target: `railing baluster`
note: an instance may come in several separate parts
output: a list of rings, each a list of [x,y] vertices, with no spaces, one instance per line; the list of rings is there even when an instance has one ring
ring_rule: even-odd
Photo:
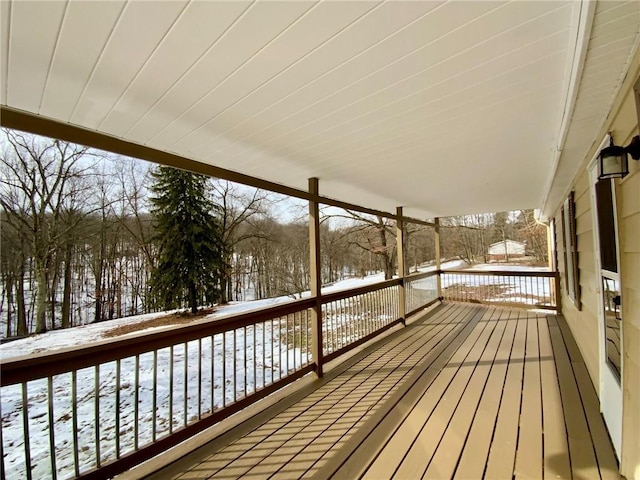
[[[233,376],[232,386],[233,390],[233,402],[237,401],[237,329],[233,329],[233,342],[232,346],[233,350],[233,362],[232,366]]]
[[[169,351],[169,387],[168,391],[169,419],[169,434],[173,433],[173,404],[174,366],[174,346],[172,345]]]
[[[262,372],[262,388],[264,388],[266,384],[266,351],[267,347],[266,342],[266,322],[262,322],[262,369],[261,367]]]
[[[210,409],[210,413],[214,414],[213,413],[215,409],[215,336],[211,335],[211,377],[210,386],[211,384],[211,394]]]
[[[271,358],[270,360],[271,368],[270,383],[273,383],[274,379],[275,360],[274,355],[274,321],[275,320],[271,319],[270,324],[271,329],[270,330],[270,338]]]
[[[152,397],[152,437],[152,442],[156,442],[157,428],[157,397],[158,367],[158,351],[154,349],[153,354],[153,374]]]
[[[78,435],[78,427],[77,412],[78,408],[77,397],[77,370],[73,370],[72,373],[71,394],[72,398],[72,428],[73,430],[72,434],[74,465],[74,470],[77,478],[80,474],[79,455],[78,446],[79,448]]]
[[[28,397],[27,382],[22,382],[22,404],[23,426],[25,461],[26,475],[28,480],[31,480],[32,476],[31,456],[29,424]]]
[[[248,396],[247,395],[247,331],[246,327],[247,326],[243,327],[243,339],[244,353],[243,357],[244,363],[244,397]]]
[[[202,357],[203,353],[202,346],[202,341],[201,337],[198,341],[198,385],[197,389],[198,393],[197,398],[198,396],[198,419],[200,420],[202,417]]]
[[[54,416],[54,405],[53,382],[53,376],[47,376],[47,389],[48,411],[49,433],[50,462],[52,477],[55,480],[57,477],[56,450]],[[97,443],[97,466],[100,467],[99,448],[99,443]],[[2,443],[2,438],[1,433],[2,429],[0,427],[0,446]],[[98,422],[96,419],[96,431],[98,434]],[[99,437],[96,433],[96,440],[99,441]],[[4,475],[0,475],[0,478],[4,479]],[[96,396],[97,400],[99,398],[97,394]]]
[[[96,468],[100,468],[101,464],[101,456],[100,433],[101,424],[100,421],[100,365],[96,365],[94,371],[94,407],[95,441]],[[53,414],[53,404],[51,404],[51,414]],[[52,466],[52,471],[55,470]]]
[[[183,426],[186,426],[188,423],[188,357],[189,359],[188,350],[189,346],[187,341],[184,344],[183,377]]]
[[[121,367],[120,358],[116,362],[116,386],[115,413],[116,416],[115,421],[115,446],[116,458],[120,458],[120,387],[121,381],[120,377]]]
[[[139,370],[140,368],[139,355],[135,355],[134,388],[134,446],[134,450],[138,450],[139,424]]]

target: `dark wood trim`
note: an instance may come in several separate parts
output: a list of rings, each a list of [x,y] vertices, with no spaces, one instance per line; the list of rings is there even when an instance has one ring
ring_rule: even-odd
[[[376,337],[385,331],[394,326],[398,324],[403,324],[403,318],[399,318],[379,329],[352,343],[323,357],[324,362],[328,362],[338,357]]]
[[[351,297],[383,289],[392,286],[400,285],[402,279],[396,278],[385,281],[353,289],[345,290],[324,294],[321,299],[322,304],[340,300]]]
[[[397,270],[398,276],[400,280],[398,291],[398,305],[399,315],[402,320],[403,325],[406,325],[406,305],[405,282],[405,241],[404,226],[403,207],[396,207],[396,248]]]
[[[57,351],[7,359],[0,359],[0,385],[5,386],[47,377],[88,367],[179,344],[268,320],[281,317],[311,308],[316,304],[314,298],[293,301],[258,311],[243,313],[230,318],[205,320],[182,326],[170,327],[158,332],[142,333],[127,338],[102,341],[91,345],[64,349]]]
[[[173,432],[172,434],[122,457],[97,469],[82,473],[78,478],[88,480],[101,480],[105,478],[110,478],[152,458],[200,432],[208,428],[291,383],[314,371],[316,366],[311,364],[302,369],[280,380],[229,406],[210,415],[195,423]]]
[[[323,339],[322,318],[322,294],[321,263],[320,216],[319,204],[313,198],[308,204],[309,216],[308,226],[309,232],[309,283],[310,293],[314,301],[311,313],[312,358],[316,365],[316,375],[321,379],[323,375]],[[316,177],[308,179],[309,191],[314,197],[318,195],[319,191],[319,181]]]
[[[411,283],[409,282],[414,281],[438,275],[439,273],[438,271],[434,270],[434,271],[418,273],[412,274],[408,276],[407,275],[404,279],[406,283]]]
[[[148,161],[159,164],[170,166],[267,190],[304,199],[311,198],[308,192],[211,165],[104,134],[100,132],[57,121],[41,116],[3,106],[0,111],[0,124],[4,127],[10,128],[66,141]]]
[[[460,274],[480,276],[498,276],[521,277],[554,278],[555,272],[526,272],[502,271],[496,270],[484,271],[462,270],[443,270],[439,272],[442,274]]]
[[[303,190],[201,162],[196,160],[159,150],[105,134],[101,132],[58,121],[42,116],[5,106],[0,106],[0,125],[5,127],[74,143],[98,149],[144,160],[158,164],[170,166],[254,187],[305,200],[314,200],[318,203],[396,220],[395,214],[361,206],[318,195]],[[428,226],[434,226],[430,222],[406,217],[407,221]]]

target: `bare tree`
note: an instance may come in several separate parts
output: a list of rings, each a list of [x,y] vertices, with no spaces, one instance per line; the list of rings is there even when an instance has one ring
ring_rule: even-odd
[[[360,249],[364,252],[374,256],[379,260],[380,268],[384,273],[386,279],[391,279],[395,272],[396,249],[395,238],[395,223],[381,216],[372,216],[349,210],[345,210],[345,214],[331,214],[326,216],[332,218],[340,218],[348,220],[353,223],[344,231],[349,245],[354,246]]]
[[[259,234],[255,229],[240,227],[244,224],[250,224],[254,218],[263,218],[272,201],[268,193],[262,190],[256,189],[244,188],[225,180],[214,180],[212,187],[214,201],[220,209],[222,228],[223,254],[223,268],[221,278],[221,303],[226,303],[233,299],[233,284],[232,279],[234,272],[234,263],[233,258],[239,243]]]
[[[2,156],[2,187],[0,191],[0,203],[7,216],[7,222],[14,229],[25,232],[31,245],[36,283],[35,301],[36,305],[36,332],[43,332],[47,330],[46,313],[54,267],[55,253],[62,239],[75,224],[61,221],[65,210],[74,210],[86,190],[86,182],[82,182],[82,177],[90,167],[84,159],[88,153],[88,148],[57,140],[46,139],[14,131],[3,129],[4,136],[8,144]]]

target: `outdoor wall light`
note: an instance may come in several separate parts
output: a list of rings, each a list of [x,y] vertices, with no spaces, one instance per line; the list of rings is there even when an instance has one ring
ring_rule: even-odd
[[[626,147],[618,146],[614,145],[612,136],[610,146],[606,147],[600,151],[599,158],[598,180],[612,178],[624,178],[629,172],[627,153],[635,160],[640,160],[640,136],[636,135]]]

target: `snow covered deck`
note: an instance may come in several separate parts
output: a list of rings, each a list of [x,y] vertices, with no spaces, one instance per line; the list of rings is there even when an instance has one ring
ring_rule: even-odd
[[[207,478],[436,478],[620,478],[614,453],[599,411],[597,398],[581,356],[561,316],[499,307],[454,303],[444,304],[352,358],[306,389],[284,399],[270,409],[239,426],[160,471],[153,478],[203,479]]]

